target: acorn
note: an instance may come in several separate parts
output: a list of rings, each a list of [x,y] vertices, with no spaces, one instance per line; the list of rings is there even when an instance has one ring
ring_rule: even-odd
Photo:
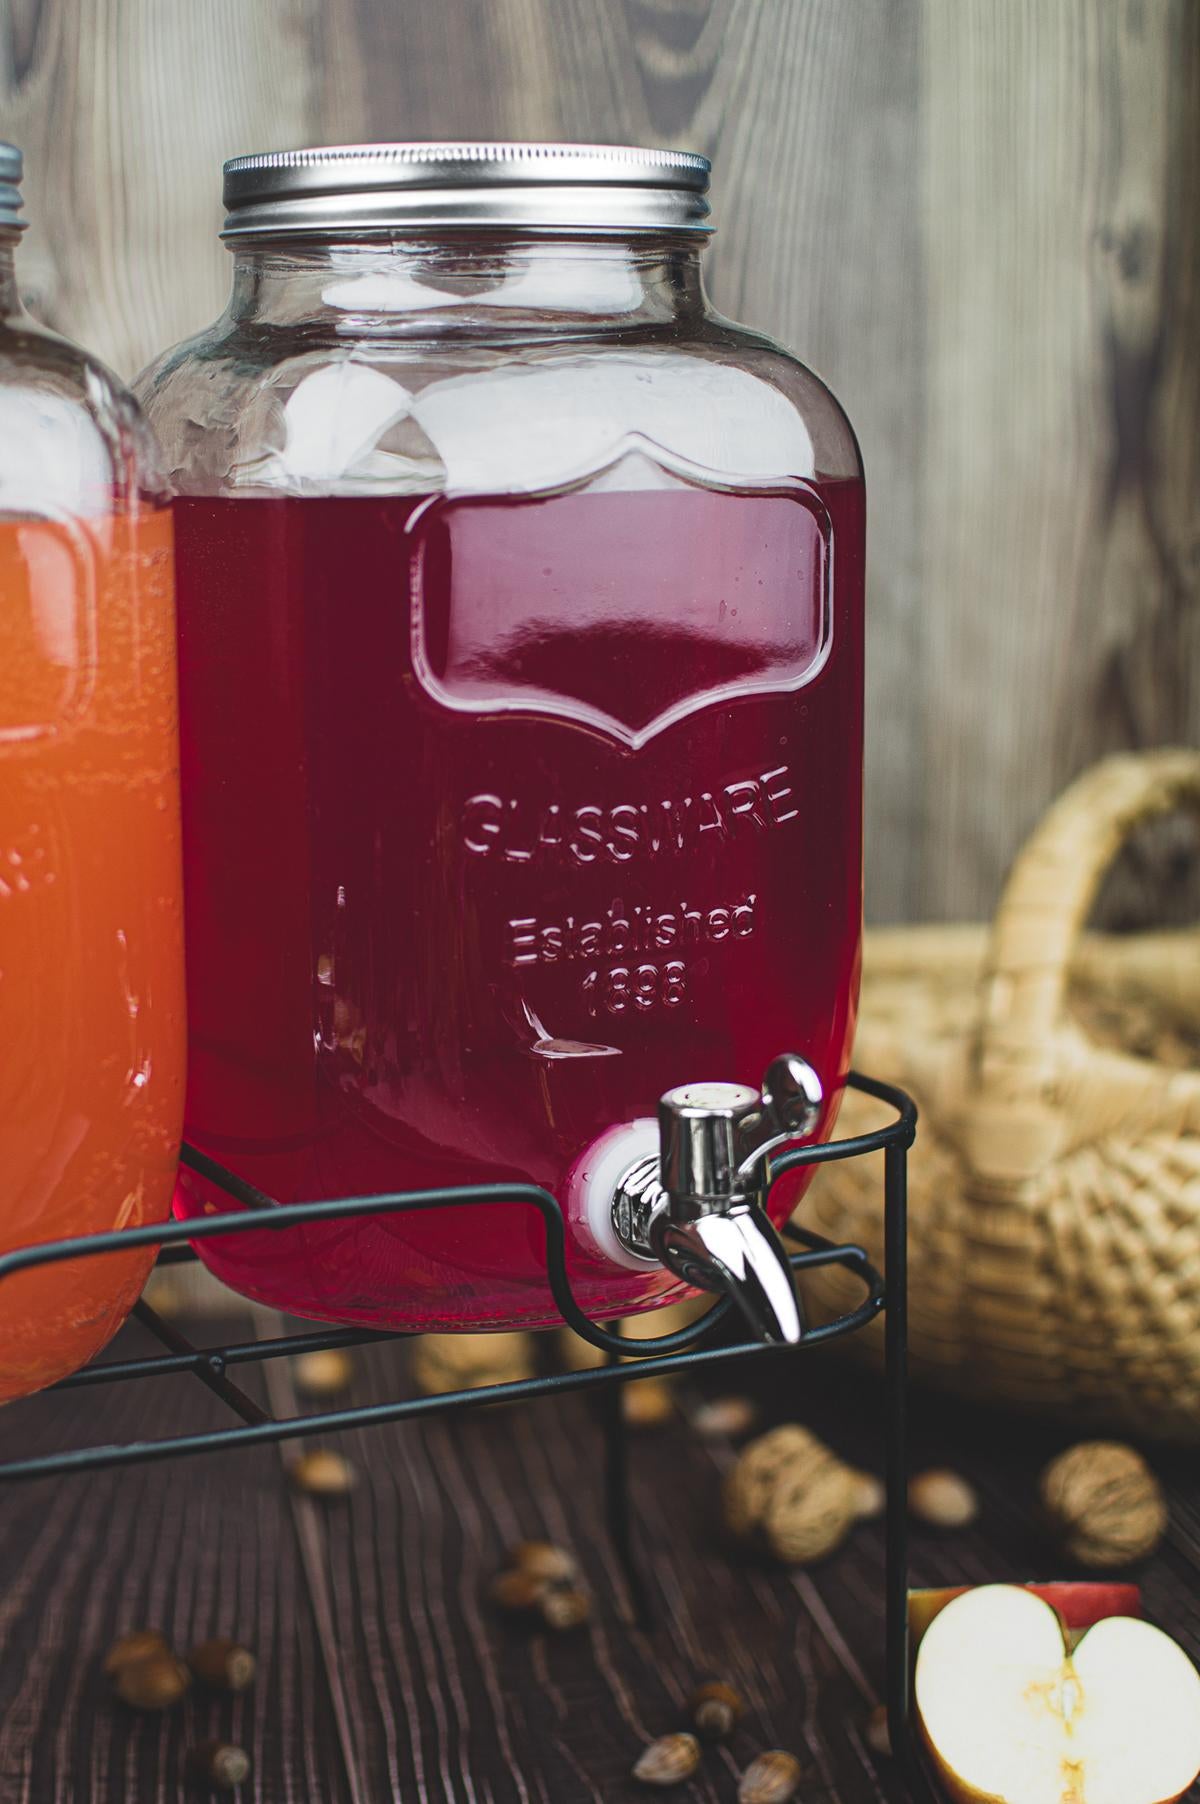
[[[572,1587],[554,1585],[544,1588],[537,1606],[546,1625],[557,1632],[565,1632],[580,1626],[589,1619],[591,1611],[590,1601],[586,1593]]]
[[[231,1693],[240,1693],[252,1684],[256,1675],[257,1663],[254,1654],[244,1646],[231,1638],[223,1637],[209,1640],[194,1647],[187,1656],[187,1663],[194,1677],[211,1689]]]
[[[802,1774],[800,1763],[793,1755],[783,1750],[769,1750],[756,1758],[745,1770],[741,1777],[737,1794],[738,1804],[788,1804],[798,1790]]]
[[[749,1432],[755,1425],[758,1418],[758,1407],[749,1397],[733,1395],[706,1400],[691,1413],[690,1423],[694,1431],[703,1439],[737,1438]]]
[[[932,1469],[917,1474],[910,1480],[908,1491],[909,1507],[913,1514],[927,1525],[946,1530],[960,1529],[970,1525],[979,1514],[979,1497],[973,1486],[956,1472],[946,1469]]]
[[[695,1736],[686,1732],[677,1732],[660,1737],[645,1748],[632,1769],[634,1779],[643,1784],[663,1788],[681,1784],[695,1773],[700,1763],[700,1746]]]
[[[538,1608],[550,1582],[537,1574],[518,1567],[502,1569],[493,1579],[489,1587],[490,1600],[504,1611],[515,1614],[530,1613]]]
[[[887,1707],[879,1704],[872,1712],[867,1723],[865,1737],[868,1747],[875,1753],[883,1757],[891,1757],[892,1749]]]
[[[705,1740],[723,1740],[729,1736],[745,1713],[745,1705],[740,1695],[724,1681],[713,1680],[701,1685],[693,1694],[688,1703],[688,1715],[695,1728]]]
[[[339,1395],[349,1388],[355,1375],[354,1363],[349,1353],[341,1348],[316,1349],[297,1356],[292,1360],[292,1373],[297,1390],[308,1398],[327,1398]]]
[[[578,1575],[578,1563],[570,1552],[548,1541],[524,1541],[514,1545],[509,1551],[508,1564],[511,1568],[548,1583],[572,1583]]]
[[[622,1387],[621,1403],[623,1419],[630,1427],[639,1428],[658,1427],[672,1418],[675,1408],[670,1386],[663,1380],[650,1377]]]
[[[213,1741],[196,1746],[189,1751],[187,1758],[188,1768],[197,1779],[218,1790],[232,1790],[242,1784],[249,1776],[251,1769],[250,1757],[243,1748],[234,1744]]]
[[[124,1666],[150,1658],[163,1656],[170,1657],[172,1651],[161,1631],[148,1629],[137,1629],[124,1632],[114,1641],[106,1653],[103,1663],[103,1672],[112,1679]]]
[[[356,1470],[343,1456],[327,1448],[316,1448],[292,1460],[288,1467],[289,1478],[296,1489],[309,1495],[331,1498],[348,1495],[358,1480]]]
[[[124,1664],[116,1672],[113,1684],[114,1694],[126,1705],[139,1711],[161,1711],[172,1707],[185,1696],[191,1681],[187,1667],[170,1653],[160,1653]]]

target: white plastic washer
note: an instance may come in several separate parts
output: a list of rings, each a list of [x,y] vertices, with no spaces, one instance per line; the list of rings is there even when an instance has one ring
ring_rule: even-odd
[[[631,1165],[647,1157],[658,1155],[660,1142],[657,1120],[649,1116],[608,1129],[581,1154],[568,1174],[565,1189],[565,1210],[569,1223],[594,1252],[625,1269],[647,1271],[653,1263],[626,1250],[618,1237],[612,1221],[613,1200],[618,1184]]]

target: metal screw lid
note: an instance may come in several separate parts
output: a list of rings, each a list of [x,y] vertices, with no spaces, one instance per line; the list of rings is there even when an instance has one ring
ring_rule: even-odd
[[[22,202],[20,188],[23,172],[23,155],[19,148],[5,141],[0,141],[0,229],[24,229],[28,222],[20,217]]]
[[[224,165],[225,238],[461,228],[498,228],[533,233],[709,232],[707,193],[710,163],[694,153],[607,145],[491,142],[391,143],[302,149],[236,157]]]

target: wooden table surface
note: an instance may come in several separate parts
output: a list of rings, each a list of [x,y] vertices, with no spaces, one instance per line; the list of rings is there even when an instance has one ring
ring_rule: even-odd
[[[578,1396],[346,1434],[339,1443],[362,1473],[354,1495],[331,1506],[293,1495],[282,1474],[287,1449],[261,1449],[12,1487],[0,1503],[0,1804],[167,1804],[204,1795],[184,1774],[187,1747],[218,1734],[251,1752],[255,1773],[239,1795],[262,1804],[601,1804],[645,1798],[628,1773],[643,1743],[683,1724],[683,1701],[699,1677],[723,1674],[745,1694],[751,1714],[731,1747],[707,1754],[699,1778],[669,1795],[714,1804],[735,1798],[737,1770],[762,1747],[790,1747],[805,1765],[804,1804],[899,1804],[905,1793],[889,1763],[867,1749],[864,1725],[883,1688],[881,1525],[862,1526],[839,1555],[813,1570],[781,1571],[729,1553],[719,1534],[717,1497],[732,1444],[700,1440],[686,1419],[701,1393],[685,1386],[672,1424],[633,1437],[632,1484],[639,1540],[657,1618],[648,1633],[632,1627],[618,1567],[603,1530],[599,1427],[590,1401]],[[1059,1431],[919,1397],[914,1414],[916,1462],[954,1465],[977,1481],[985,1505],[977,1528],[952,1536],[916,1535],[915,1583],[1057,1575],[1055,1561],[1031,1526],[1033,1484],[1041,1461],[1070,1438]],[[83,1442],[180,1432],[222,1420],[221,1406],[190,1376],[48,1397],[9,1407],[0,1419],[0,1458]],[[132,1625],[160,1626],[180,1649],[215,1633],[235,1633],[258,1651],[259,1681],[240,1701],[193,1697],[168,1717],[138,1717],[110,1703],[99,1663],[113,1636]],[[879,1387],[827,1350],[788,1360],[775,1354],[705,1381],[710,1392],[755,1391],[765,1421],[802,1419],[858,1464],[881,1468]],[[577,1550],[596,1602],[592,1624],[568,1636],[526,1635],[498,1618],[484,1593],[507,1545],[521,1537],[548,1537]],[[1170,1488],[1173,1524],[1165,1546],[1141,1574],[1148,1614],[1200,1654],[1200,1498],[1188,1456],[1152,1456]],[[406,1384],[406,1348],[386,1343],[360,1353],[354,1401],[384,1400]],[[276,1366],[271,1407],[290,1407],[290,1374]],[[245,1332],[244,1324],[204,1324],[198,1339]],[[147,1337],[134,1325],[117,1344],[128,1353]]]

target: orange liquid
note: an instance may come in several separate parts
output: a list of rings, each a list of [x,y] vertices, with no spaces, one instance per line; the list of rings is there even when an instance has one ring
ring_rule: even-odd
[[[162,1220],[168,1215],[182,1120],[185,1036],[171,519],[168,509],[95,521],[0,518],[0,1252],[36,1242]],[[109,1340],[138,1296],[154,1258],[153,1250],[72,1261],[0,1280],[0,1401],[31,1392],[78,1368]]]

